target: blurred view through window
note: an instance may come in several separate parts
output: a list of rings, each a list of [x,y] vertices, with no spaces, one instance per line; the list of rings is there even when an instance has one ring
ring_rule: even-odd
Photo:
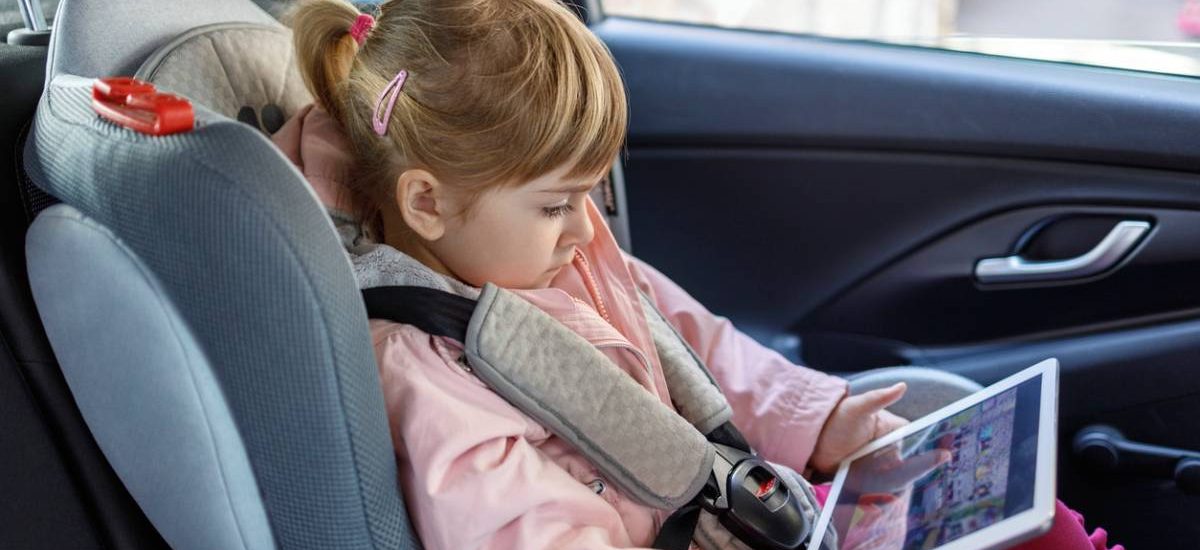
[[[1200,0],[601,0],[605,14],[736,28],[766,30],[934,47],[999,55],[1078,63],[1165,73],[1200,76]]]

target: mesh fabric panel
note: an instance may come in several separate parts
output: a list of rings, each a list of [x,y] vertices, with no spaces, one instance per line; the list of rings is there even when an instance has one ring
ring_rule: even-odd
[[[56,78],[41,101],[25,158],[30,176],[37,185],[110,229],[153,270],[203,346],[243,436],[276,540],[281,548],[416,548],[396,484],[396,468],[364,310],[355,282],[330,222],[296,169],[256,130],[197,108],[198,127],[192,132],[155,138],[125,130],[98,118],[90,107],[91,81],[66,75]],[[103,322],[102,312],[81,312]]]

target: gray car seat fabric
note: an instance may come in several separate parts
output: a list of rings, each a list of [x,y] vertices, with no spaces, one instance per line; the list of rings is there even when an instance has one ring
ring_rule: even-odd
[[[150,270],[111,232],[67,205],[56,205],[42,213],[27,232],[29,276],[34,294],[52,340],[66,343],[55,350],[76,402],[109,462],[170,543],[177,548],[211,548],[242,549],[275,547],[246,451],[211,365],[192,333]],[[177,495],[189,495],[187,508],[180,508]],[[103,322],[97,322],[96,312],[103,312]]]
[[[708,368],[678,331],[671,325],[654,304],[643,292],[639,297],[649,325],[671,395],[680,415],[689,421],[700,433],[708,434],[732,419],[733,411]]]
[[[850,384],[850,393],[855,394],[889,386],[898,382],[905,382],[909,388],[902,399],[887,409],[891,412],[910,420],[918,418],[982,389],[981,385],[974,381],[959,375],[927,367],[888,367],[865,371],[848,377]]]
[[[182,95],[223,115],[258,127],[268,133],[273,133],[299,109],[312,102],[294,59],[291,31],[281,26],[234,23],[225,23],[202,27],[188,32],[164,46],[146,60],[135,76],[140,79],[153,83],[159,88]]]
[[[134,133],[97,118],[90,105],[91,80],[60,74],[42,97],[25,157],[31,180],[105,229],[157,279],[157,293],[179,313],[177,327],[188,327],[197,352],[206,358],[249,460],[275,544],[279,548],[415,548],[397,486],[396,467],[364,310],[350,267],[328,218],[300,174],[261,133],[197,106],[197,128],[192,132],[157,138]],[[166,310],[131,306],[118,317],[82,306],[90,295],[109,291],[83,277],[56,279],[69,287],[53,289],[72,307],[48,307],[41,313],[53,345],[64,357],[64,370],[119,369],[150,354],[145,339],[108,340],[99,327],[120,321],[161,318]],[[144,456],[124,481],[157,528],[177,548],[213,548],[197,542],[180,525],[196,507],[225,506],[241,530],[254,529],[253,507],[210,501],[217,491],[150,496],[133,490],[149,487],[158,475],[189,476],[198,463],[157,464],[161,457]],[[194,404],[163,401],[140,406],[141,414],[196,415]],[[69,243],[41,239],[29,242],[32,257],[61,257]],[[217,442],[236,442],[218,408],[204,411]],[[70,349],[80,346],[110,350],[102,365],[97,356],[74,356]],[[137,367],[178,371],[177,356],[154,355],[165,363]],[[120,422],[111,411],[83,411],[89,421]],[[119,375],[98,381],[112,396],[121,396]],[[242,534],[245,547],[259,547],[267,538]],[[145,425],[139,418],[125,418],[134,425]],[[78,330],[81,322],[98,330]]]
[[[273,57],[291,49],[287,31],[249,0],[125,0],[105,2],[65,0],[59,5],[47,73],[49,85],[27,146],[26,164],[35,183],[80,212],[55,211],[31,244],[31,257],[62,259],[71,242],[62,235],[84,232],[105,252],[95,273],[139,266],[145,282],[124,290],[145,299],[119,310],[77,308],[107,289],[79,278],[56,277],[42,315],[63,362],[79,400],[92,403],[84,413],[110,459],[120,467],[123,480],[166,540],[177,548],[416,548],[397,485],[395,462],[361,299],[329,220],[298,172],[261,134],[197,106],[198,128],[190,133],[160,138],[139,135],[99,120],[89,107],[91,81],[70,76],[130,75],[141,65],[159,86],[218,105],[278,105],[283,119],[307,99],[288,57]],[[133,327],[165,322],[178,347],[173,355],[153,333],[132,340]],[[156,435],[196,454],[135,443],[153,426]],[[204,70],[188,80],[187,65],[215,62]],[[102,349],[111,355],[74,354],[75,349]],[[124,408],[111,406],[114,394],[129,401]],[[210,433],[173,434],[205,425]],[[119,379],[148,375],[146,383]]]
[[[278,22],[252,2],[245,0],[105,0],[62,0],[57,8],[51,39],[46,77],[47,86],[57,74],[70,74],[88,77],[133,75],[147,57],[164,45],[192,29],[220,23],[249,23],[278,26]]]
[[[488,387],[583,452],[628,495],[645,504],[670,511],[691,501],[710,477],[716,452],[703,435],[639,385],[588,341],[523,298],[490,284],[485,286],[466,332],[465,352],[476,375],[487,383]]]

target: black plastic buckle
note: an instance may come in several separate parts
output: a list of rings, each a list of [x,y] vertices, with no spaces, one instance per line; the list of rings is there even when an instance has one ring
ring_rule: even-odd
[[[812,528],[800,505],[800,495],[794,494],[772,466],[754,455],[732,447],[714,443],[717,455],[713,466],[713,477],[717,483],[701,494],[701,507],[717,516],[722,524],[740,540],[752,548],[768,550],[790,550],[807,549]]]

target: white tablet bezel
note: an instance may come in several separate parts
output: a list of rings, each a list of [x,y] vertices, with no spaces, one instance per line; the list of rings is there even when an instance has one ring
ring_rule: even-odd
[[[808,548],[818,549],[831,519],[833,508],[847,475],[851,462],[882,447],[892,444],[935,423],[1035,377],[1042,376],[1034,496],[1031,508],[938,547],[933,550],[971,550],[1004,548],[1044,533],[1051,526],[1054,516],[1055,500],[1058,400],[1058,377],[1059,365],[1057,359],[1051,358],[1038,363],[988,387],[925,416],[906,426],[868,444],[841,462]]]

